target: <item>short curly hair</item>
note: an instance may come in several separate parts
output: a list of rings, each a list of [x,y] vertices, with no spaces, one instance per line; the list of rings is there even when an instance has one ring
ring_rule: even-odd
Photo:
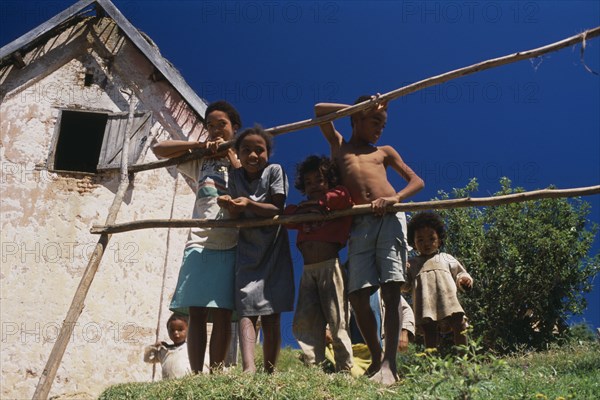
[[[353,105],[355,105],[371,99],[373,97],[369,95],[361,95],[354,101]],[[355,113],[350,116],[350,122],[352,129],[354,126],[354,119],[357,114]]]
[[[314,155],[310,155],[302,162],[296,165],[296,176],[294,184],[295,188],[305,195],[305,175],[310,172],[316,171],[320,171],[327,182],[330,189],[338,185],[339,179],[339,172],[335,163],[328,157],[321,155],[322,156]]]
[[[241,128],[242,124],[241,118],[238,112],[233,105],[224,100],[220,100],[209,104],[205,111],[205,116],[204,120],[206,121],[208,115],[214,111],[220,111],[226,113],[230,121],[232,126],[237,125],[237,129]]]
[[[272,135],[268,133],[259,125],[255,124],[253,128],[248,128],[241,132],[237,137],[235,142],[234,147],[237,153],[239,153],[241,146],[241,144],[246,137],[250,135],[256,135],[261,137],[264,139],[267,149],[267,156],[271,158],[273,151],[273,142]]]
[[[179,313],[174,313],[168,318],[166,325],[168,330],[170,325],[173,321],[179,320],[182,321],[186,323],[186,325],[189,324],[189,317],[186,315]]]
[[[407,239],[408,243],[411,247],[415,247],[414,241],[415,233],[420,229],[426,227],[430,228],[436,231],[440,243],[440,247],[442,247],[446,238],[446,229],[443,220],[439,214],[432,212],[421,212],[412,217],[407,226]]]

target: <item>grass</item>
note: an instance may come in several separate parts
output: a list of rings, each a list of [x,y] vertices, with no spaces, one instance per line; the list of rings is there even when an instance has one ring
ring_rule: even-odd
[[[398,358],[402,376],[401,382],[386,388],[372,383],[364,378],[355,379],[348,375],[324,373],[320,368],[306,367],[299,361],[299,350],[283,349],[275,375],[259,373],[254,375],[244,374],[237,368],[227,373],[187,377],[183,379],[150,383],[131,383],[116,385],[109,388],[100,396],[100,400],[117,399],[129,400],[204,399],[430,399],[581,399],[585,400],[600,399],[600,345],[596,342],[580,342],[553,348],[543,352],[531,353],[524,352],[501,359],[481,352],[476,343],[470,346],[465,355],[460,357],[452,355],[440,356],[433,353],[420,353],[415,346]]]

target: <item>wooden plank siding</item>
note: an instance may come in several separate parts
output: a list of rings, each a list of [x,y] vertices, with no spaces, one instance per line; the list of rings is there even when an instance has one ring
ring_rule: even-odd
[[[37,40],[50,33],[75,16],[79,15],[82,10],[96,2],[95,0],[82,0],[63,11],[44,23],[40,25],[11,42],[0,49],[0,65],[4,64],[7,58],[11,57],[16,52],[30,45]]]
[[[185,81],[176,69],[163,58],[158,49],[151,45],[117,8],[110,0],[82,0],[55,16],[46,22],[33,29],[0,49],[0,65],[17,62],[13,59],[14,53],[31,45],[54,31],[74,17],[80,14],[91,5],[96,5],[99,9],[96,14],[104,13],[114,20],[123,33],[170,83],[196,113],[200,120],[203,120],[206,104]]]

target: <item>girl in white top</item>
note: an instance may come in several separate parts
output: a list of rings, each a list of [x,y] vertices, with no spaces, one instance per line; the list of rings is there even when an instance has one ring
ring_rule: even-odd
[[[172,314],[167,323],[168,334],[173,343],[159,342],[151,346],[147,346],[144,352],[144,361],[150,363],[156,363],[160,362],[162,369],[162,379],[168,379],[181,378],[191,372],[188,358],[186,342],[188,326],[188,321],[187,317],[180,314]]]
[[[208,229],[191,228],[187,242],[175,292],[170,307],[172,311],[190,315],[189,326],[188,351],[191,368],[194,373],[202,372],[207,342],[207,323],[210,316],[213,326],[209,349],[211,369],[222,367],[227,354],[231,337],[231,319],[234,308],[234,289],[236,248],[238,237],[237,229],[221,228]],[[232,139],[242,123],[238,113],[232,105],[223,100],[209,104],[206,110],[205,122],[209,136],[206,142],[193,142],[172,140],[159,143],[152,148],[158,157],[174,158],[187,153],[194,149],[206,148],[215,154],[178,165],[178,170],[196,182],[196,197],[192,218],[213,219],[224,219],[229,218],[227,211],[220,208],[217,203],[217,197],[228,194],[229,174],[240,165],[234,150],[230,149],[220,153],[216,152],[220,144]]]

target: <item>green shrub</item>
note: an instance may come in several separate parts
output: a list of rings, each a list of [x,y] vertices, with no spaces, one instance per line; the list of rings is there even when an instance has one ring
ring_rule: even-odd
[[[584,323],[580,323],[569,327],[567,331],[564,336],[567,342],[573,343],[586,342],[592,342],[596,340],[596,337],[594,333],[588,325]]]
[[[566,325],[565,321],[569,315],[582,313],[586,306],[584,294],[592,289],[591,280],[600,270],[600,256],[596,253],[592,258],[588,255],[598,227],[588,223],[589,204],[579,199],[570,199],[547,199],[480,208],[462,208],[439,211],[446,221],[448,232],[445,250],[459,259],[465,266],[475,281],[473,289],[461,297],[461,302],[474,328],[475,337],[481,336],[485,346],[500,351],[511,351],[526,346],[540,349],[557,340]],[[440,191],[441,199],[469,197],[479,186],[474,178],[465,188],[453,190],[452,196]],[[520,188],[512,189],[510,179],[501,178],[501,190],[494,195],[504,195],[524,191]]]

